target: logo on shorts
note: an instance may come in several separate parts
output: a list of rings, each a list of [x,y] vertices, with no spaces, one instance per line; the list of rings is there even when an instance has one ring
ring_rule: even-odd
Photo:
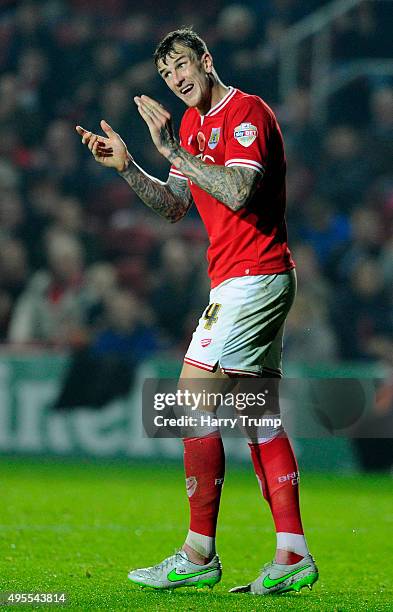
[[[210,149],[214,149],[217,145],[219,141],[220,135],[220,128],[212,128],[210,137],[208,142],[208,146]]]
[[[250,123],[242,123],[234,129],[234,137],[241,145],[245,147],[249,147],[255,140],[258,134],[257,127]]]
[[[197,486],[197,480],[195,477],[191,476],[191,477],[186,478],[186,489],[188,497],[193,497],[191,496],[195,493]]]
[[[212,339],[210,338],[203,338],[205,339],[201,339],[200,344],[201,342],[202,347],[206,347],[210,345],[212,341]]]

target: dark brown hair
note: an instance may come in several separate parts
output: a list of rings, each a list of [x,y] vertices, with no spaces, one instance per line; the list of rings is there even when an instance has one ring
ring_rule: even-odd
[[[182,28],[168,33],[158,45],[154,53],[154,59],[156,66],[161,59],[165,64],[167,55],[176,52],[175,45],[181,45],[190,49],[195,55],[197,59],[200,59],[203,55],[208,50],[206,44],[200,36],[195,31],[190,28]]]

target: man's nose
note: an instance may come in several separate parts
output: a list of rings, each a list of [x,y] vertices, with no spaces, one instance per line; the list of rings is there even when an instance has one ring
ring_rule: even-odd
[[[174,70],[173,81],[176,87],[177,86],[178,86],[183,82],[184,78],[181,74]]]

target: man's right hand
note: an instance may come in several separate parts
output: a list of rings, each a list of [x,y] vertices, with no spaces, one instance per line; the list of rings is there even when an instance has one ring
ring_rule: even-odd
[[[82,138],[82,143],[86,145],[92,153],[96,161],[107,167],[112,167],[119,171],[123,171],[127,166],[131,157],[124,142],[119,135],[111,127],[106,121],[102,120],[100,123],[102,129],[107,137],[100,136],[84,129],[80,126],[76,126],[76,131]]]

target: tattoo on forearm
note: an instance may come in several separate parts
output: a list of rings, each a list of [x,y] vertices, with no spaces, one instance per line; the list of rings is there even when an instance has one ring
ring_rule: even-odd
[[[173,127],[172,123],[170,122],[171,123],[167,124],[160,129],[160,135],[163,146],[164,146],[170,149],[177,148],[178,144],[174,136]]]
[[[192,155],[179,146],[172,147],[172,151],[169,157],[170,161],[186,176],[205,191],[234,211],[238,210],[245,206],[255,191],[261,178],[261,174],[250,168],[230,167],[218,166],[207,164],[199,158]]]
[[[149,175],[133,161],[130,161],[129,165],[124,171],[119,173],[127,182],[133,190],[145,204],[161,216],[172,222],[178,221],[186,214],[192,203],[192,198],[187,181],[180,179],[169,179],[168,183],[164,183],[158,179]]]

